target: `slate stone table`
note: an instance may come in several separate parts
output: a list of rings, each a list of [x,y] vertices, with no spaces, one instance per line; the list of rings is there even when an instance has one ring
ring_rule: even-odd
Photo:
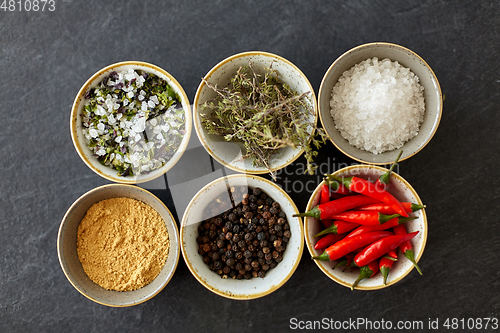
[[[459,319],[500,318],[499,144],[500,140],[500,2],[492,0],[470,1],[156,1],[90,1],[48,0],[44,11],[34,11],[34,0],[0,1],[0,234],[0,332],[281,332],[305,327],[312,321],[346,321],[341,331],[357,331],[349,322],[362,318],[374,322],[405,321],[417,331],[430,331],[428,322],[437,323],[441,332],[447,319]],[[317,94],[324,72],[337,57],[354,46],[373,41],[386,41],[406,46],[425,59],[437,75],[446,98],[440,127],[431,142],[418,154],[400,164],[399,173],[412,184],[428,207],[429,236],[421,264],[423,276],[414,271],[394,286],[380,291],[350,291],[327,278],[311,260],[306,249],[296,272],[277,292],[253,301],[234,301],[215,295],[198,283],[181,259],[173,279],[161,293],[145,303],[131,308],[111,308],[99,305],[79,294],[66,279],[57,260],[56,239],[61,218],[74,200],[87,191],[108,182],[88,169],[74,150],[69,133],[69,115],[73,99],[84,81],[101,68],[118,61],[135,60],[150,62],[167,70],[182,84],[191,102],[202,77],[220,60],[242,51],[259,50],[275,53],[289,59],[307,75]],[[161,198],[179,219],[184,209],[178,196],[180,187],[192,194],[222,172],[221,165],[213,164],[194,134],[188,151],[167,176],[143,185]],[[321,148],[317,162],[330,172],[354,162],[329,143]],[[296,166],[305,162],[302,157],[279,174],[278,183],[319,181],[322,175],[304,176],[296,172]],[[305,207],[312,188],[295,189],[285,188],[302,211]],[[411,325],[421,320],[423,329]],[[455,331],[464,331],[459,321]]]

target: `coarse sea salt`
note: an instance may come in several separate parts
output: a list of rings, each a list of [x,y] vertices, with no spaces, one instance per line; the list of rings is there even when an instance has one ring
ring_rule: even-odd
[[[400,148],[406,142],[418,134],[419,128],[424,118],[425,106],[423,92],[424,88],[419,82],[419,78],[412,72],[398,63],[387,59],[380,61],[376,57],[361,62],[342,74],[333,89],[330,102],[331,112],[336,127],[344,139],[356,147],[377,154]]]

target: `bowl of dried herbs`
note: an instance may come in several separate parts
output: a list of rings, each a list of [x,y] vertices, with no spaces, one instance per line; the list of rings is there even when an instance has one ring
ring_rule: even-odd
[[[192,128],[190,103],[182,87],[173,76],[158,66],[138,61],[128,61],[113,64],[101,69],[88,79],[77,94],[71,112],[70,127],[73,143],[78,153],[86,165],[97,174],[113,182],[132,184],[150,181],[162,175],[175,165],[181,157],[187,146]]]
[[[307,164],[306,170],[310,173],[314,172],[313,158],[317,153],[314,148],[325,142],[326,136],[323,130],[317,128],[317,105],[314,90],[307,78],[294,64],[280,56],[264,52],[256,51],[237,54],[225,59],[212,68],[204,77],[197,90],[193,105],[193,115],[196,133],[207,152],[216,160],[224,166],[235,171],[254,174],[270,173],[274,179],[276,171],[290,164],[304,153]]]

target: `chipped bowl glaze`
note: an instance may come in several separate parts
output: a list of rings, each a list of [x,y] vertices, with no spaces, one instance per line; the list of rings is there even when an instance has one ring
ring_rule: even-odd
[[[399,161],[407,159],[419,152],[428,144],[436,132],[440,122],[443,106],[443,100],[440,86],[436,76],[428,64],[414,52],[402,46],[394,44],[377,42],[361,45],[348,51],[335,60],[325,74],[321,83],[318,95],[318,102],[320,119],[323,127],[333,144],[342,152],[351,158],[364,163],[380,165],[389,164],[393,162],[402,148],[403,153]],[[425,113],[423,122],[420,126],[419,133],[400,148],[379,154],[372,153],[353,146],[345,139],[341,135],[337,129],[330,113],[330,101],[333,88],[343,73],[362,61],[375,57],[381,60],[386,58],[395,61],[408,68],[419,77],[421,83],[424,88]]]
[[[362,280],[355,289],[362,290],[372,290],[381,289],[392,285],[401,280],[412,271],[414,267],[412,263],[397,250],[398,255],[398,259],[394,264],[389,274],[386,285],[383,284],[383,275],[379,272],[371,278]],[[415,216],[418,218],[405,223],[408,232],[420,231],[411,241],[414,249],[416,262],[418,262],[422,256],[426,243],[428,230],[425,209],[420,210],[410,214],[410,216]],[[336,282],[346,287],[350,288],[358,276],[359,269],[343,272],[343,266],[335,269],[332,269],[338,261],[327,262],[327,261],[314,260],[318,267],[330,278]],[[396,173],[394,171],[391,176],[388,191],[392,194],[399,200],[419,204],[423,203],[416,192],[409,183]],[[378,166],[368,165],[356,165],[344,168],[335,172],[334,175],[346,177],[355,176],[374,181],[389,170]],[[321,254],[324,250],[319,251],[314,249],[314,245],[318,239],[312,237],[324,229],[320,221],[314,218],[306,217],[304,225],[304,230],[306,244],[311,256],[316,256]],[[325,182],[321,182],[313,193],[306,208],[306,212],[318,205],[322,186]],[[415,274],[419,273],[415,269]]]
[[[298,210],[291,198],[280,188],[275,184],[258,176],[238,174],[220,178],[208,184],[195,195],[189,204],[183,216],[180,234],[182,254],[189,269],[196,279],[209,290],[221,296],[232,299],[241,300],[255,299],[269,294],[281,287],[294,273],[300,261],[304,245],[302,219],[291,215],[297,214]],[[273,269],[269,270],[264,278],[253,278],[248,280],[224,279],[209,269],[198,252],[199,247],[196,240],[198,236],[198,228],[204,219],[204,210],[207,205],[222,194],[229,200],[227,189],[233,186],[244,186],[260,188],[281,205],[281,208],[286,214],[292,235],[283,256],[283,260]]]
[[[126,307],[143,303],[156,295],[168,284],[176,269],[180,255],[178,230],[174,218],[164,203],[151,193],[137,186],[117,184],[108,184],[94,189],[84,194],[73,203],[64,216],[60,225],[57,241],[57,249],[59,261],[62,269],[69,282],[84,296],[97,303],[112,307]],[[94,204],[103,200],[118,197],[125,197],[135,199],[143,202],[151,207],[160,214],[167,228],[170,244],[168,256],[165,264],[159,274],[151,283],[137,290],[123,292],[106,290],[91,280],[86,274],[78,257],[77,250],[77,231],[80,223],[89,208]]]
[[[237,54],[224,59],[215,66],[205,75],[204,79],[209,82],[220,87],[226,87],[234,76],[239,68],[243,66],[248,66],[250,60],[253,64],[255,72],[261,74],[265,72],[264,67],[268,68],[272,65],[273,69],[277,70],[282,81],[288,85],[299,94],[308,92],[314,113],[313,123],[317,124],[317,102],[314,90],[306,76],[291,62],[277,55],[270,53],[253,51]],[[202,106],[205,102],[211,100],[217,95],[202,81],[197,90],[193,105],[193,116],[195,129],[199,139],[206,150],[213,158],[226,167],[238,172],[256,174],[264,174],[270,172],[264,167],[253,166],[253,160],[241,158],[245,153],[244,145],[225,141],[221,136],[209,134],[201,122],[200,113],[204,113]],[[277,154],[270,159],[270,166],[272,171],[278,170],[292,163],[303,153],[303,149],[286,147],[279,150]]]
[[[85,164],[93,171],[102,177],[113,182],[128,184],[135,184],[147,182],[162,176],[178,162],[186,149],[189,141],[192,129],[192,117],[190,103],[187,96],[182,87],[173,76],[158,66],[144,62],[136,61],[127,61],[110,65],[100,70],[87,80],[78,93],[74,101],[71,112],[70,123],[70,130],[73,144],[77,152]],[[86,144],[84,135],[82,134],[81,115],[84,105],[84,95],[90,88],[95,87],[107,76],[114,71],[122,71],[130,69],[140,70],[154,74],[166,81],[179,96],[185,113],[185,133],[182,141],[177,151],[171,159],[160,168],[146,174],[142,174],[138,176],[122,176],[118,175],[118,171],[107,166],[102,165],[93,154]]]

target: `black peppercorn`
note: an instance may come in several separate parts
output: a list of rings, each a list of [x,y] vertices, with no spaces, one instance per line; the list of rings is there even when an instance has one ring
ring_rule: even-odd
[[[207,253],[210,252],[211,248],[212,247],[208,244],[204,244],[203,247],[203,251]]]
[[[280,210],[280,205],[259,188],[249,189],[245,186],[231,187],[230,191],[234,201],[237,205],[229,209],[229,204],[220,197],[207,205],[204,216],[209,216],[210,212],[214,215],[205,219],[198,227],[198,235],[196,239],[199,246],[198,253],[202,256],[204,261],[210,269],[218,274],[223,278],[248,279],[254,277],[264,277],[266,271],[274,267],[283,260],[282,256],[291,235],[289,224],[286,221],[286,214]],[[223,213],[219,213],[225,206],[227,210]]]
[[[251,242],[253,238],[252,234],[250,233],[246,233],[248,234],[245,234],[244,238],[246,242]]]

